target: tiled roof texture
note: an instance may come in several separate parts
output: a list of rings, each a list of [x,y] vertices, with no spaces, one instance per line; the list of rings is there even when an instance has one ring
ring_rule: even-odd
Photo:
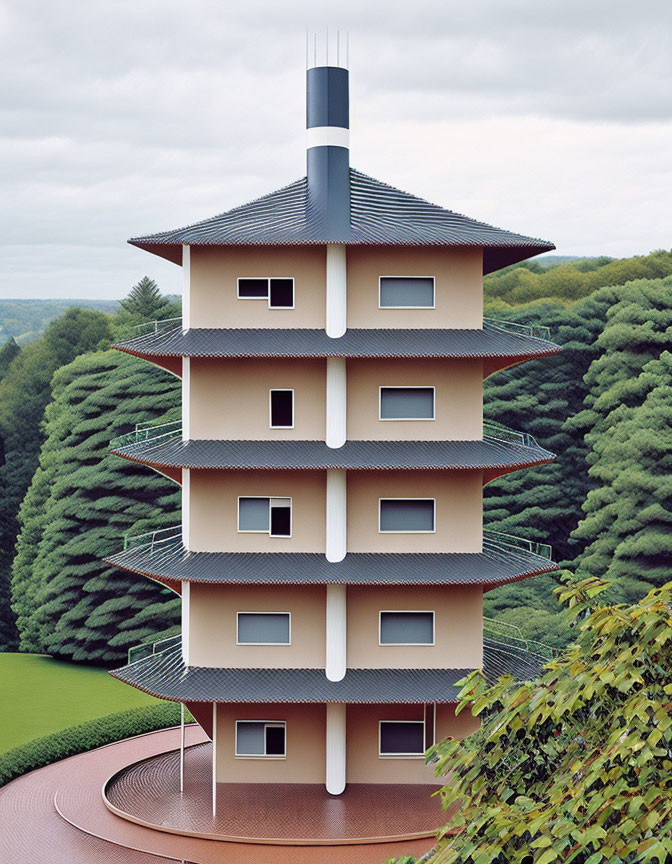
[[[546,340],[484,324],[482,329],[350,329],[340,338],[330,338],[323,329],[275,329],[267,328],[245,329],[241,328],[219,329],[194,328],[184,331],[180,328],[144,335],[116,344],[118,349],[137,356],[235,358],[252,357],[305,358],[341,357],[360,358],[506,358],[517,359],[556,355],[562,350],[559,346]]]
[[[468,246],[484,248],[484,274],[555,248],[551,243],[500,229],[440,207],[350,168],[350,236],[345,242],[356,245]],[[129,243],[180,263],[182,244],[213,246],[240,245],[289,245],[320,244],[328,242],[321,222],[307,204],[307,179],[302,179],[249,203],[183,228],[131,239]]]
[[[481,553],[349,553],[341,562],[329,562],[322,553],[300,553],[193,552],[186,550],[179,539],[170,543],[133,547],[105,559],[107,564],[152,578],[214,584],[262,584],[294,585],[313,584],[382,585],[482,585],[485,590],[556,569],[555,563],[538,555],[522,550],[487,548]]]
[[[221,668],[186,666],[183,661],[181,647],[177,646],[111,672],[114,677],[153,695],[167,700],[188,702],[303,703],[337,702],[358,703],[454,703],[458,693],[457,682],[472,670],[464,669],[348,669],[342,681],[329,681],[323,669]],[[535,677],[539,672],[544,659],[523,650],[496,643],[484,642],[484,671],[489,680],[509,672],[519,679]]]
[[[321,441],[182,440],[178,437],[159,442],[149,440],[120,447],[112,451],[116,455],[144,464],[175,468],[190,468],[270,470],[283,469],[310,470],[335,469],[358,470],[377,470],[515,469],[552,461],[555,455],[539,446],[529,446],[487,438],[473,441],[347,441],[341,448],[333,448]]]

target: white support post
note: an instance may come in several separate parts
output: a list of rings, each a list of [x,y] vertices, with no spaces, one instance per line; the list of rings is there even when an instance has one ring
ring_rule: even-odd
[[[342,794],[346,785],[346,705],[342,703],[326,703],[326,789],[329,794],[336,795]]]
[[[184,793],[184,756],[185,738],[184,703],[180,703],[180,793]]]
[[[325,673],[327,678],[332,681],[339,681],[343,679],[346,673],[347,663],[347,590],[344,584],[327,584],[326,589],[326,654]]]
[[[185,548],[189,549],[190,537],[190,469],[182,468],[182,541]]]
[[[331,357],[326,360],[326,431],[325,438],[327,445],[332,448],[340,448],[345,444],[347,432],[347,370],[345,358]]]
[[[328,469],[326,479],[326,559],[331,562],[338,562],[344,559],[347,551],[347,472],[342,469]]]
[[[182,357],[182,364],[181,390],[182,408],[182,437],[183,441],[188,441],[190,437],[190,357]]]
[[[217,776],[216,772],[217,750],[217,703],[213,701],[212,728],[212,811],[213,819],[216,818],[217,794]]]
[[[190,597],[190,583],[182,580],[181,585],[181,640],[182,656],[185,666],[189,666],[189,645]]]
[[[182,248],[183,289],[182,304],[182,325],[184,331],[190,329],[190,246],[183,243]]]
[[[327,244],[326,249],[326,334],[332,338],[339,338],[345,334],[347,326],[347,277],[346,248],[344,244]]]

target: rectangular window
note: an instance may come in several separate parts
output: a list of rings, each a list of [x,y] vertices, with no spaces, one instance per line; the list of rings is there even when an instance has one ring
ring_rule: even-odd
[[[434,645],[435,640],[434,627],[434,611],[381,611],[379,623],[379,645]]]
[[[424,721],[379,721],[379,756],[383,757],[424,756]]]
[[[266,299],[270,309],[294,309],[294,278],[258,277],[253,278],[247,277],[237,279],[237,293],[238,299]]]
[[[435,499],[379,499],[379,531],[397,533],[433,533],[435,529]]]
[[[236,721],[236,733],[235,756],[258,757],[281,758],[286,756],[286,723],[282,721]]]
[[[435,390],[433,386],[428,387],[414,386],[398,387],[380,386],[380,407],[379,416],[380,420],[435,420]]]
[[[294,427],[294,391],[290,389],[272,389],[270,392],[270,428],[286,428],[290,429]]]
[[[291,498],[247,497],[238,497],[238,531],[242,533],[267,533],[274,537],[291,537]]]
[[[435,304],[435,292],[434,277],[416,277],[386,276],[379,279],[379,308],[411,309],[434,308]]]
[[[237,612],[237,644],[244,645],[289,645],[291,641],[291,617],[289,612]]]

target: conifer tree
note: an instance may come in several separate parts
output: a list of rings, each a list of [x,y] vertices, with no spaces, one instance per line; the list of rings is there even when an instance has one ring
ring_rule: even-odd
[[[45,414],[47,436],[40,455],[40,465],[20,512],[21,529],[13,571],[12,594],[23,650],[46,652],[65,659],[103,663],[118,662],[130,646],[175,624],[179,602],[172,593],[143,578],[106,567],[101,558],[120,550],[125,532],[152,530],[179,522],[179,498],[176,485],[147,468],[109,454],[109,440],[138,422],[179,418],[179,383],[171,375],[113,350],[83,355],[54,375],[53,398]]]
[[[126,298],[120,301],[121,308],[128,313],[144,320],[152,320],[162,317],[160,313],[170,304],[169,298],[161,295],[156,282],[145,275],[137,284],[133,286]]]

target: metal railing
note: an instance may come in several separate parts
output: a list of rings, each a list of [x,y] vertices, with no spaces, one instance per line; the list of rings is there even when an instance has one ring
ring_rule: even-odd
[[[483,317],[484,324],[498,329],[530,336],[550,341],[551,337],[550,327],[534,324],[524,324],[517,322],[497,319],[489,317]]]
[[[134,430],[116,437],[110,441],[110,449],[116,449],[126,446],[150,441],[160,443],[181,437],[182,431],[182,420],[160,423],[148,422],[136,424]]]
[[[157,333],[162,332],[165,330],[176,329],[177,325],[175,322],[182,322],[182,316],[163,319],[159,319],[142,323],[138,325],[134,325],[132,329],[137,330],[144,327],[146,329],[138,335],[147,335],[150,333]]]
[[[483,431],[484,437],[504,442],[520,444],[527,447],[539,447],[538,443],[532,435],[511,429],[495,421],[484,420],[483,425]]]
[[[552,560],[552,549],[551,545],[538,542],[505,533],[488,530],[483,530],[483,548],[506,551],[523,551],[537,555],[548,560]]]
[[[483,616],[483,637],[499,644],[517,648],[550,660],[557,655],[558,651],[545,643],[525,637],[521,629],[514,624]]]
[[[143,660],[150,656],[163,652],[180,644],[181,640],[181,634],[173,636],[159,639],[154,642],[146,642],[132,647],[128,649],[128,664]]]
[[[128,549],[146,547],[146,551],[152,554],[156,551],[161,551],[168,545],[174,543],[179,540],[181,543],[182,531],[181,526],[172,526],[134,535],[129,532],[124,535],[123,540],[123,551],[128,551]]]

